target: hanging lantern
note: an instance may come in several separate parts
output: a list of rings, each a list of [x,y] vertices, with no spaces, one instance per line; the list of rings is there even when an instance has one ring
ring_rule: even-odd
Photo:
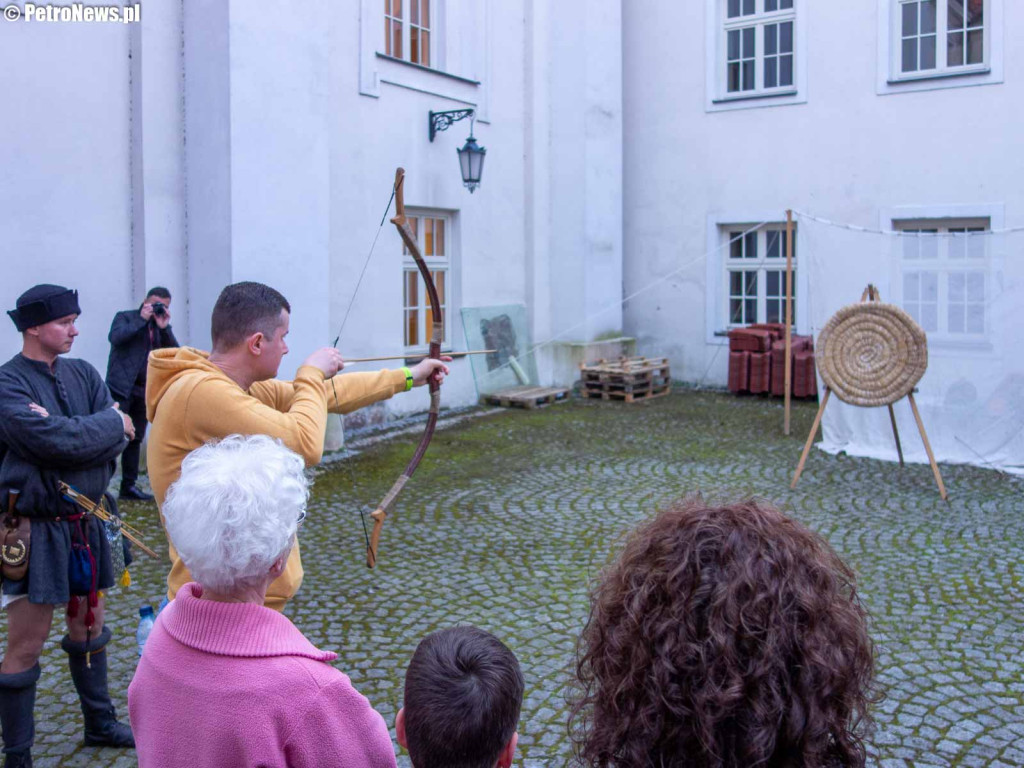
[[[481,178],[483,165],[486,149],[478,145],[473,135],[473,125],[475,121],[475,111],[471,108],[438,112],[429,111],[429,138],[432,143],[437,133],[445,130],[455,122],[467,118],[471,118],[471,127],[470,134],[462,148],[457,150],[463,183],[471,193],[479,186]]]
[[[472,193],[480,183],[484,161],[487,149],[478,146],[476,140],[471,133],[463,147],[457,150],[463,183]]]

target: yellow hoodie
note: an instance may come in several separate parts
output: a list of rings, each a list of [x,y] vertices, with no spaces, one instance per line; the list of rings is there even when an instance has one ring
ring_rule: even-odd
[[[208,353],[188,347],[154,350],[149,357],[146,394],[147,417],[151,424],[147,452],[148,475],[158,504],[161,508],[168,488],[179,476],[182,461],[188,453],[211,440],[234,434],[262,434],[281,439],[286,446],[302,456],[309,467],[318,463],[322,456],[328,412],[347,413],[405,390],[405,377],[401,369],[340,375],[329,382],[317,367],[301,366],[293,382],[270,380],[254,383],[247,392],[209,361]],[[299,547],[295,544],[282,575],[267,588],[266,605],[279,611],[298,590],[303,576]],[[179,588],[192,579],[170,541],[169,550],[172,567],[168,577],[168,598],[173,598]]]

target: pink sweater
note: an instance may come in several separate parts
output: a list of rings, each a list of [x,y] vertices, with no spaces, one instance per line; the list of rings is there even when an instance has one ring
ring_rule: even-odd
[[[316,649],[285,616],[260,605],[199,600],[203,590],[196,582],[185,585],[161,613],[150,636],[128,692],[129,710],[140,768],[187,765],[193,768],[224,768],[230,766],[309,766],[396,767],[390,735],[383,719],[353,687],[348,677],[327,663],[337,655]]]

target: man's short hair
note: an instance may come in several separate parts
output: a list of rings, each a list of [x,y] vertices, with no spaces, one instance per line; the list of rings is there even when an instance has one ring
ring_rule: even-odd
[[[169,300],[173,298],[170,292],[166,287],[160,286],[155,286],[147,292],[146,297],[154,296]]]
[[[516,656],[492,634],[472,626],[460,626],[436,632],[424,638],[416,649],[406,673],[404,694],[405,728],[409,754],[415,768],[493,768],[503,749],[516,730],[524,689],[523,677]]]
[[[231,349],[256,332],[261,332],[270,338],[281,324],[281,310],[291,311],[289,303],[280,292],[262,283],[246,281],[228,285],[222,291],[213,309],[211,323],[211,332],[213,347],[220,350]]]

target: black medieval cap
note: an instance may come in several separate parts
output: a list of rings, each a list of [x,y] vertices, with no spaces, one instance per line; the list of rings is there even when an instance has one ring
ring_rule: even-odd
[[[56,319],[81,312],[78,301],[78,291],[51,284],[39,284],[26,291],[17,300],[15,309],[7,312],[19,331],[23,332],[29,328],[44,324]]]

